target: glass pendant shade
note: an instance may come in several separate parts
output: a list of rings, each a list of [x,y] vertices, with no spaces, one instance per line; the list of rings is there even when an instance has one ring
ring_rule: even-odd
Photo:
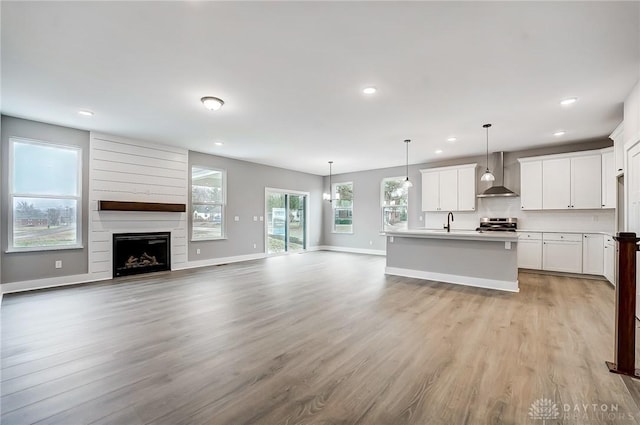
[[[494,181],[495,181],[495,176],[490,172],[488,168],[487,168],[485,172],[481,177],[481,181],[489,182]]]
[[[404,180],[403,185],[404,188],[409,188],[413,186],[412,182],[410,181],[408,177]]]

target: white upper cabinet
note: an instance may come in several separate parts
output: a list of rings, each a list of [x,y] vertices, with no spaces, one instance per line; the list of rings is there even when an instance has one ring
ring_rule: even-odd
[[[609,137],[614,143],[615,161],[614,167],[616,176],[624,173],[624,123],[620,123],[616,129],[612,133]]]
[[[422,174],[422,211],[471,211],[475,210],[476,194],[476,164],[468,164],[466,165],[420,170]]]
[[[596,209],[602,207],[601,187],[602,175],[601,168],[602,160],[601,153],[596,155],[582,156],[571,158],[571,208],[582,209]]]
[[[458,211],[474,211],[476,206],[476,165],[458,169]]]
[[[616,179],[615,158],[613,149],[612,149],[602,151],[602,182],[601,186],[602,202],[601,204],[602,208],[616,208]]]
[[[633,143],[640,139],[640,83],[638,83],[631,92],[624,103],[624,135],[623,137],[624,143]]]
[[[521,208],[525,210],[537,210],[542,209],[543,195],[542,180],[542,160],[523,162],[520,164],[521,182],[521,193],[520,197],[521,201]]]
[[[519,159],[521,176],[521,209],[526,210],[590,209],[615,208],[615,178],[612,174],[613,170],[612,165],[614,161],[612,149],[608,148],[602,150],[588,151]],[[608,186],[603,190],[603,182]]]
[[[543,209],[566,209],[571,208],[571,158],[560,158],[558,159],[549,159],[543,161]]]
[[[458,210],[458,174],[456,169],[451,169],[447,170],[440,171],[439,191],[440,210],[447,211],[454,211]]]
[[[440,174],[437,170],[432,172],[422,172],[422,211],[438,211],[440,206],[439,195],[439,180]]]

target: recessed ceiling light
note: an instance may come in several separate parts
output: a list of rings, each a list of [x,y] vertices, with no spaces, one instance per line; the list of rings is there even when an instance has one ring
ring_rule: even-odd
[[[220,141],[216,141],[215,143],[214,141],[214,145],[219,146],[223,146],[224,144],[224,143]]]
[[[95,114],[91,111],[85,110],[79,110],[78,113],[79,115],[86,116],[90,117],[94,115]]]
[[[558,131],[552,134],[555,136],[558,137],[562,136],[566,134],[566,131],[561,130],[559,131]]]
[[[447,142],[451,142],[452,143],[457,141],[457,138],[455,137],[451,137],[447,139]]]
[[[441,149],[437,149],[436,151],[435,149],[435,154],[442,154],[443,152],[443,150]]]
[[[206,108],[214,111],[218,110],[224,105],[224,101],[222,99],[215,97],[210,96],[206,96],[201,98],[201,101],[205,107]]]
[[[377,88],[375,87],[367,87],[363,89],[363,93],[366,94],[373,94],[377,92]]]
[[[563,106],[568,106],[574,104],[579,99],[576,97],[572,97],[564,99],[559,103]]]

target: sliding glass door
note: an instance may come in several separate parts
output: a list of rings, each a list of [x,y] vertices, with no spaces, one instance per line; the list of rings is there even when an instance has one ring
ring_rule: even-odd
[[[266,189],[266,222],[267,254],[275,254],[289,252],[298,252],[306,249],[306,238],[307,230],[306,228],[307,194],[293,193],[286,191],[274,189]]]

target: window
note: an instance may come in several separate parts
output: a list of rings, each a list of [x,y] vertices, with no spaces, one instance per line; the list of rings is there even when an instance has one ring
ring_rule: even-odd
[[[13,207],[9,209],[9,251],[32,251],[81,247],[81,215],[82,153],[81,148],[16,138],[11,138],[9,160],[9,203]]]
[[[408,228],[408,190],[404,186],[405,177],[398,177],[394,178],[384,178],[381,185],[381,203],[383,231],[399,230]]]
[[[350,182],[346,183],[337,183],[333,185],[332,192],[337,199],[333,200],[332,204],[334,215],[333,232],[338,233],[353,233],[353,183]]]
[[[192,166],[192,196],[191,200],[192,226],[192,241],[221,239],[225,237],[224,227],[226,196],[226,172],[222,170],[207,168],[199,166]]]

